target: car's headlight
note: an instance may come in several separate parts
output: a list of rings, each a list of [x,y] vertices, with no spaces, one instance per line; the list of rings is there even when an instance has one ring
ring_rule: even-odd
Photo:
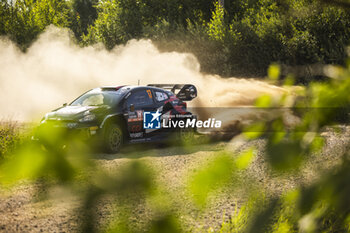
[[[41,120],[40,122],[43,123],[48,119],[48,113],[46,114],[45,115]]]
[[[96,116],[93,114],[89,112],[86,112],[83,117],[84,118],[79,119],[79,122],[87,122],[92,121],[96,119]]]

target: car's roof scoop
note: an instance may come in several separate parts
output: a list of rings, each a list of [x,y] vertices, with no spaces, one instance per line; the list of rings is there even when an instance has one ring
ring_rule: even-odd
[[[175,94],[180,100],[185,101],[190,101],[195,98],[197,97],[197,90],[195,86],[191,84],[148,84],[148,86],[156,87],[164,89],[169,90]]]

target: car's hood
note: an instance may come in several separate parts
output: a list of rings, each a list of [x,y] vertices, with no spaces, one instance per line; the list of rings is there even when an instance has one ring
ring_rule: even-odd
[[[82,117],[87,111],[95,112],[96,111],[99,109],[107,109],[107,107],[105,106],[67,106],[60,108],[47,114],[47,118],[53,120],[66,120],[70,119],[71,120]]]

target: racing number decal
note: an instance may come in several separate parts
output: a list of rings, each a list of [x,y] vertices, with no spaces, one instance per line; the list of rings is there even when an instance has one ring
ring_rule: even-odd
[[[151,90],[146,90],[148,94],[149,98],[152,98],[152,94]]]

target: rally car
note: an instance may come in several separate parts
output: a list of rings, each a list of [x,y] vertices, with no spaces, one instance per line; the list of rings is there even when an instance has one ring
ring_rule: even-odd
[[[174,135],[176,139],[184,140],[191,139],[195,131],[194,127],[180,127],[176,124],[178,120],[189,119],[193,119],[197,117],[188,111],[186,101],[190,101],[197,96],[197,91],[195,86],[190,84],[151,84],[147,86],[128,86],[102,87],[93,89],[86,92],[69,104],[64,104],[63,106],[48,113],[44,116],[38,128],[37,132],[41,132],[41,129],[50,127],[63,129],[68,133],[79,132],[79,135],[84,135],[84,139],[99,141],[107,151],[113,153],[118,152],[122,145],[126,143],[133,143],[159,141],[169,139],[169,136]],[[40,133],[35,135],[35,139],[45,141]]]

